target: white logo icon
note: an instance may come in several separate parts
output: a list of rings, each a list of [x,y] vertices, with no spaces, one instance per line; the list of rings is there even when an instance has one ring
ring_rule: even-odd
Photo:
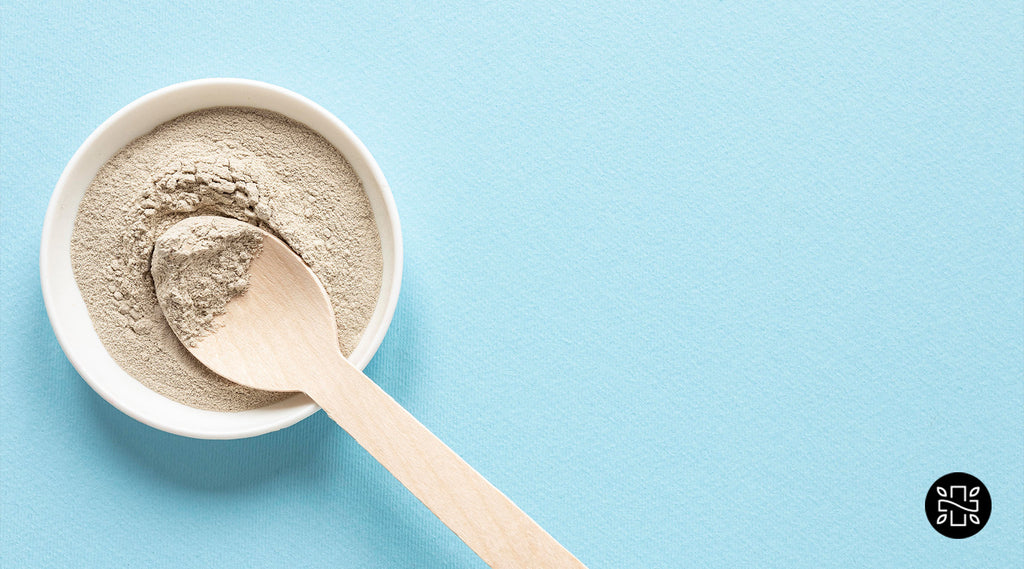
[[[968,499],[977,497],[980,492],[980,487],[974,486],[968,493],[968,487],[964,485],[952,485],[947,488],[942,486],[937,486],[936,491],[942,499],[938,500],[938,511],[942,513],[936,519],[936,525],[947,523],[953,527],[963,527],[971,523],[980,526],[981,522],[977,514],[979,510],[979,501],[975,499]]]

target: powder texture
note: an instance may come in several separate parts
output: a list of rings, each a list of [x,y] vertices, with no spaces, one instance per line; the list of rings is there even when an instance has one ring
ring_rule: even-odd
[[[155,241],[165,230],[186,217],[205,215],[225,216],[257,225],[279,236],[308,264],[327,290],[337,320],[339,345],[346,356],[355,348],[375,308],[381,287],[383,261],[379,235],[368,199],[357,175],[337,149],[310,128],[277,114],[250,108],[212,108],[184,115],[161,125],[121,149],[99,171],[83,197],[76,217],[71,246],[73,272],[97,333],[110,355],[128,374],[155,391],[187,405],[210,410],[246,410],[285,398],[287,394],[254,390],[230,382],[209,371],[188,352],[170,329],[157,301],[149,265]]]
[[[166,320],[181,341],[191,347],[197,346],[199,341],[213,330],[216,317],[224,313],[227,303],[236,296],[244,293],[248,286],[249,267],[254,258],[262,252],[263,234],[253,226],[222,217],[198,216],[186,219],[174,225],[156,239],[151,264],[156,296]]]

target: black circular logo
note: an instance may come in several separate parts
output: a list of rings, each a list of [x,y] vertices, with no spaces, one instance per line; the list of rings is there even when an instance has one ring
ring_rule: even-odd
[[[990,495],[984,484],[972,475],[961,472],[955,472],[943,476],[933,483],[926,496],[925,508],[928,519],[934,529],[941,534],[951,539],[961,539],[970,537],[978,533],[986,524],[990,516],[992,504]]]

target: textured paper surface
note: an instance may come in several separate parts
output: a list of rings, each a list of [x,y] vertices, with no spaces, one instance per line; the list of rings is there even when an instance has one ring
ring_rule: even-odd
[[[376,157],[395,192],[406,244],[406,274],[394,324],[368,373],[591,567],[1020,567],[1024,526],[1024,258],[1022,16],[1017,2],[982,9],[955,2],[930,6],[754,7],[611,4],[580,10],[545,1],[514,8],[463,5],[221,7],[188,1],[158,6],[114,7],[7,1],[0,15],[2,71],[2,344],[0,565],[15,567],[215,567],[478,568],[482,563],[321,414],[285,431],[252,440],[207,443],[160,433],[125,417],[93,393],[63,357],[46,320],[38,285],[37,247],[46,202],[63,166],[90,132],[118,108],[146,92],[186,79],[234,75],[280,84],[316,100],[352,127]],[[937,477],[960,469],[980,477],[993,496],[992,516],[982,533],[963,541],[948,540],[931,529],[924,514],[924,494]]]

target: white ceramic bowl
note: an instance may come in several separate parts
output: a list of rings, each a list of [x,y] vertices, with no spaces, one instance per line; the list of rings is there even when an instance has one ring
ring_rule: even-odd
[[[318,105],[295,93],[266,83],[237,79],[205,79],[176,84],[147,94],[118,111],[95,130],[72,157],[61,176],[52,195],[43,226],[40,257],[42,291],[49,318],[57,338],[69,360],[91,387],[111,404],[133,418],[164,431],[197,438],[222,439],[250,437],[287,427],[316,412],[320,408],[302,393],[264,408],[240,412],[216,412],[192,408],[160,395],[129,376],[109,355],[94,329],[72,271],[70,246],[73,224],[81,198],[102,165],[122,147],[166,121],[198,109],[222,106],[256,107],[280,113],[312,128],[340,150],[360,177],[370,201],[381,238],[383,257],[382,289],[371,321],[349,360],[361,369],[368,363],[380,345],[393,316],[399,292],[402,266],[402,246],[399,221],[391,192],[375,160],[361,142],[340,120]]]

